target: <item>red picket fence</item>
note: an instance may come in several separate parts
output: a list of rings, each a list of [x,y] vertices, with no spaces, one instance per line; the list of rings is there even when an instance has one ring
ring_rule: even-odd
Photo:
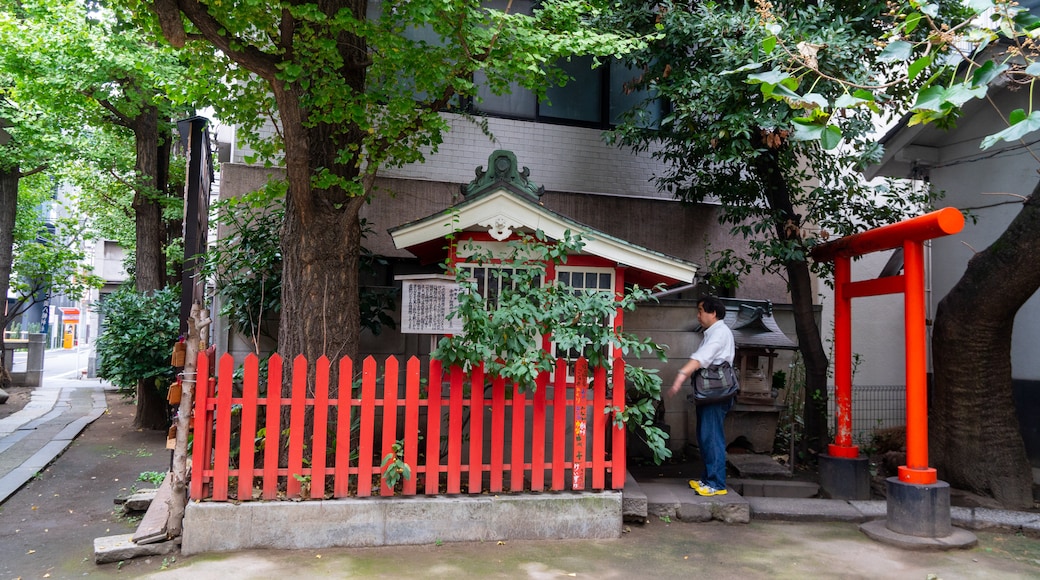
[[[308,382],[308,363],[302,355],[293,359],[291,396],[281,397],[283,361],[277,354],[269,359],[265,395],[261,395],[259,364],[255,354],[244,359],[242,386],[233,383],[234,361],[227,353],[220,358],[217,377],[211,377],[208,353],[200,353],[194,412],[190,495],[193,500],[309,499],[422,494],[621,489],[625,481],[625,429],[614,426],[611,408],[624,409],[624,365],[618,357],[609,382],[606,370],[595,368],[590,385],[585,359],[575,362],[573,381],[568,380],[566,361],[558,361],[553,374],[539,376],[535,392],[523,393],[514,386],[507,389],[504,379],[485,377],[481,368],[467,375],[455,367],[444,373],[439,361],[429,361],[426,380],[421,377],[421,363],[415,356],[408,360],[402,378],[396,357],[386,359],[380,376],[374,357],[363,360],[360,386],[355,386],[352,360],[343,357],[338,365],[338,397],[330,397],[330,361],[322,355],[315,365],[312,382]],[[387,486],[382,465],[398,441],[402,443],[396,456],[412,471],[393,491]]]

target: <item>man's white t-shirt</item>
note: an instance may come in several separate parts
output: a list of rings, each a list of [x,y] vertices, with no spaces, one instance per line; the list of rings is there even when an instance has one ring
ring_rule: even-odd
[[[698,360],[702,368],[708,367],[712,364],[719,364],[724,361],[732,364],[735,354],[734,338],[731,330],[721,319],[704,330],[702,342],[695,352],[691,354],[689,358]]]

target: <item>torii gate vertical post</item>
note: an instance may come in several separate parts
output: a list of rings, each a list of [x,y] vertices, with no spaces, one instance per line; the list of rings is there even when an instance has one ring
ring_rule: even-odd
[[[964,217],[955,208],[946,208],[908,220],[846,237],[814,248],[812,255],[817,261],[835,261],[835,364],[836,438],[827,450],[832,457],[855,458],[859,455],[858,447],[852,444],[852,396],[851,302],[852,298],[903,292],[905,308],[907,444],[907,464],[899,467],[899,480],[907,483],[928,484],[936,482],[936,471],[928,466],[927,419],[927,341],[925,327],[924,241],[957,233],[964,227]],[[899,247],[904,251],[904,275],[855,282],[851,281],[851,257]]]
[[[960,232],[964,225],[964,217],[955,208],[946,208],[916,218],[849,236],[815,248],[811,255],[818,261],[835,261],[835,387],[837,431],[835,441],[820,459],[821,488],[826,495],[845,495],[844,499],[862,499],[862,495],[869,497],[869,477],[866,467],[866,458],[860,457],[858,447],[852,444],[852,405],[851,299],[860,297],[903,293],[904,297],[906,400],[906,465],[898,467],[898,476],[887,478],[887,521],[869,521],[860,527],[869,537],[902,546],[911,536],[910,544],[919,545],[924,537],[926,545],[942,548],[971,546],[977,541],[972,533],[952,528],[948,484],[937,480],[936,470],[928,466],[927,415],[927,349],[924,268],[924,241]],[[851,282],[851,259],[856,256],[901,247],[903,251],[903,275]]]

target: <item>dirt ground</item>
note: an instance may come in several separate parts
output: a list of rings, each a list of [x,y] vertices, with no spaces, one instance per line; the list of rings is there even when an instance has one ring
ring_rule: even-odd
[[[10,396],[6,403],[0,405],[0,419],[10,416],[28,404],[31,398],[33,387],[11,386],[3,390]]]

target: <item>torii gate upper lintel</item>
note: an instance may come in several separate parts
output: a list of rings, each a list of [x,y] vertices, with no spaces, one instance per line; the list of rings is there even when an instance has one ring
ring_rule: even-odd
[[[828,452],[832,457],[855,458],[859,456],[858,446],[852,444],[851,391],[852,387],[851,302],[852,298],[898,293],[904,293],[904,304],[906,376],[906,465],[899,467],[898,478],[901,482],[926,485],[937,482],[936,470],[928,466],[927,413],[927,345],[925,312],[924,241],[957,233],[963,229],[964,217],[957,209],[949,207],[914,218],[849,236],[815,247],[810,254],[816,261],[834,261],[835,341],[834,360],[837,434],[834,443],[829,445]],[[856,256],[901,247],[905,253],[903,275],[852,282],[851,277],[851,259]]]

